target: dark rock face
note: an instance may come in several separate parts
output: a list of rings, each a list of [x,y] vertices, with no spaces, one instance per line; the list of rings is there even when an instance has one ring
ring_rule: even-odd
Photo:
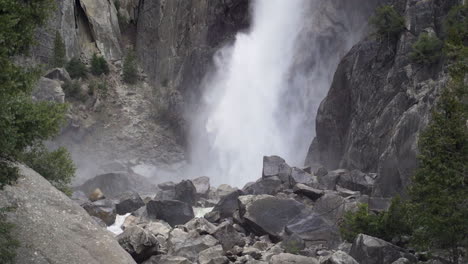
[[[153,200],[148,202],[146,206],[149,219],[160,219],[165,221],[172,226],[185,224],[193,218],[194,218],[194,213],[192,207],[186,203],[180,201],[174,200],[167,200],[161,201],[157,200]]]
[[[219,212],[220,217],[224,218],[231,217],[235,211],[239,209],[238,198],[239,196],[245,194],[241,191],[239,190],[230,193],[222,198],[221,199],[212,210],[214,212]]]
[[[157,254],[159,247],[158,242],[154,236],[142,228],[137,226],[131,226],[133,227],[126,228],[123,233],[117,236],[117,239],[120,245],[139,263],[146,260],[152,256]]]
[[[292,220],[300,216],[305,208],[304,205],[292,199],[283,199],[268,195],[260,195],[256,196],[248,195],[239,197],[240,209],[242,219],[245,221],[245,227],[258,235],[269,235],[274,238],[279,238],[283,232],[286,225]]]
[[[175,195],[174,199],[177,200],[184,202],[190,205],[194,205],[197,199],[197,193],[195,185],[189,180],[184,180],[179,183],[175,185]]]
[[[145,204],[138,193],[134,192],[126,192],[118,197],[118,201],[116,204],[116,210],[117,214],[122,215],[133,212],[144,206]]]
[[[111,225],[115,222],[116,216],[116,209],[115,204],[113,201],[106,199],[102,200],[100,200],[93,202],[89,202],[82,205],[83,208],[87,211],[89,215],[96,217],[100,219],[107,225]]]
[[[383,196],[390,196],[403,191],[404,186],[408,185],[409,178],[416,166],[417,136],[425,126],[439,91],[445,85],[447,78],[441,63],[437,65],[423,66],[412,63],[409,57],[412,45],[422,31],[433,31],[440,37],[442,36],[441,25],[443,16],[456,1],[431,1],[408,1],[397,1],[397,6],[402,8],[409,26],[408,31],[402,33],[397,43],[386,43],[370,38],[361,42],[352,49],[341,62],[335,74],[333,82],[328,94],[321,104],[316,119],[316,129],[317,135],[310,149],[307,161],[310,164],[323,164],[328,169],[346,168],[351,169],[358,169],[364,172],[377,172],[379,176],[373,194]]]
[[[415,263],[416,261],[415,257],[408,253],[403,249],[389,243],[380,239],[369,236],[363,234],[359,234],[355,240],[351,248],[350,255],[357,261],[362,264],[390,264],[403,257],[407,258]]]
[[[128,191],[141,192],[154,192],[155,186],[149,182],[146,178],[142,176],[137,174],[117,173],[108,173],[106,174],[99,175],[87,181],[77,189],[82,191],[86,194],[89,194],[97,188],[101,190],[107,198],[114,198],[123,193]]]

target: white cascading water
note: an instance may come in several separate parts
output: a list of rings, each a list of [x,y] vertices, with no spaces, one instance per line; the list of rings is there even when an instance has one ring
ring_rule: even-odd
[[[281,98],[288,86],[289,71],[295,55],[295,43],[303,25],[303,14],[306,4],[304,0],[256,0],[253,4],[253,19],[250,32],[237,34],[234,45],[221,49],[215,56],[216,72],[207,79],[204,97],[205,108],[202,114],[194,120],[191,157],[196,174],[210,176],[214,185],[224,183],[239,187],[260,177],[262,166],[263,155],[279,155],[291,163],[303,161],[306,149],[298,155],[297,150],[291,148],[296,127],[299,123],[293,118],[286,120],[281,116]]]

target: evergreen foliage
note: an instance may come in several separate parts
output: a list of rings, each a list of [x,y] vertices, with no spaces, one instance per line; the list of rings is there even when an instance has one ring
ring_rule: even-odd
[[[128,51],[128,52],[124,60],[123,69],[123,81],[129,84],[134,84],[136,83],[138,79],[137,68],[137,61],[135,53],[132,51]]]
[[[443,53],[443,43],[438,37],[433,34],[421,33],[418,39],[412,47],[412,51],[410,54],[412,60],[417,63],[422,64],[432,64],[438,61],[442,57]]]
[[[411,202],[414,209],[412,213],[415,228],[414,233],[414,244],[425,250],[442,249],[448,250],[452,256],[452,262],[456,264],[459,253],[457,247],[468,246],[468,133],[467,122],[468,118],[467,103],[468,87],[463,80],[455,78],[453,82],[442,92],[436,109],[432,115],[432,119],[426,130],[420,135],[419,144],[420,153],[419,160],[420,165],[414,176],[410,190]]]
[[[380,238],[387,241],[392,241],[393,238],[411,234],[412,230],[410,225],[409,216],[409,205],[403,201],[399,197],[395,197],[392,201],[391,205],[388,211],[377,213],[370,212],[367,204],[360,204],[356,212],[349,211],[345,214],[342,225],[340,227],[340,231],[343,238],[349,242],[353,242],[357,235],[361,233]]]
[[[56,32],[54,42],[52,66],[61,68],[65,65],[66,55],[66,49],[65,44],[59,32],[57,30]]]
[[[109,72],[109,67],[106,60],[101,56],[98,56],[95,52],[91,60],[91,73],[96,76],[101,76],[99,75],[106,74],[106,76]]]
[[[370,18],[370,24],[374,27],[375,31],[374,34],[382,39],[393,40],[397,38],[400,33],[404,31],[405,27],[405,22],[404,17],[397,12],[393,6],[389,5],[384,5],[376,9],[375,15]]]
[[[76,168],[72,161],[70,154],[66,149],[62,147],[52,151],[47,150],[42,144],[32,147],[21,155],[20,160],[25,164],[37,172],[49,181],[55,187],[68,195],[71,195],[71,190],[69,185],[76,172]]]
[[[74,79],[79,78],[85,78],[87,73],[87,71],[86,67],[78,58],[74,57],[67,63],[66,68],[67,72],[69,73],[70,77]]]

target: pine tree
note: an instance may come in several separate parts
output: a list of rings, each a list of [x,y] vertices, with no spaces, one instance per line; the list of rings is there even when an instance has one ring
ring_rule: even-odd
[[[63,40],[60,33],[57,30],[54,41],[53,58],[52,66],[55,67],[63,67],[65,64],[66,48]]]
[[[413,207],[412,216],[414,227],[414,244],[425,250],[438,249],[444,249],[449,251],[453,263],[458,263],[459,246],[467,246],[468,222],[468,135],[467,122],[468,118],[467,101],[468,88],[462,78],[454,78],[453,82],[443,91],[428,127],[421,133],[419,141],[420,154],[419,159],[420,165],[414,176],[410,192],[411,202]]]
[[[123,69],[123,80],[127,83],[131,84],[135,84],[138,80],[137,67],[136,54],[132,51],[128,51],[127,55],[124,60]]]

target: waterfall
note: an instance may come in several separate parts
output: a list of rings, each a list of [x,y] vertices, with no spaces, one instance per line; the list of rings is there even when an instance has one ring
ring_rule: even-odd
[[[288,87],[288,74],[294,58],[295,42],[301,29],[303,20],[304,0],[257,0],[253,4],[252,26],[250,32],[237,34],[235,43],[218,51],[215,57],[216,72],[207,79],[204,97],[205,110],[196,121],[192,152],[192,162],[201,169],[199,173],[210,176],[215,184],[226,183],[236,186],[241,186],[247,182],[258,178],[261,172],[263,155],[279,155],[286,158],[290,156],[288,143],[291,133],[289,123],[280,122],[281,109],[280,104],[281,96]]]

